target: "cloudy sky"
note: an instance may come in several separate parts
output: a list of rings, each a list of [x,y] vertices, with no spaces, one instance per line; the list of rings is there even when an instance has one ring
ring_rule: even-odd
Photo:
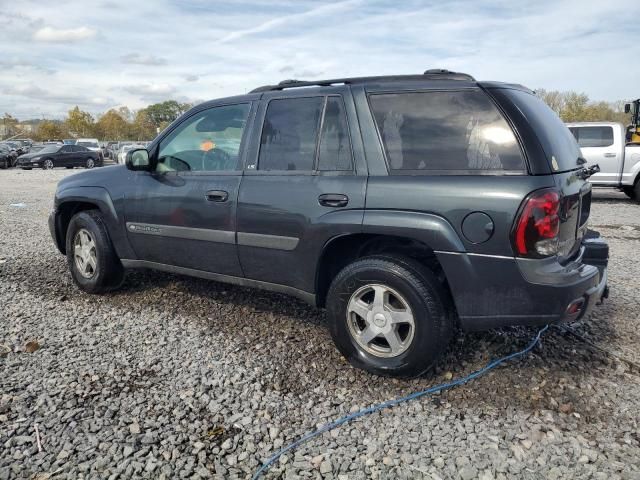
[[[638,15],[628,0],[538,0],[534,2],[514,2],[510,0],[399,1],[395,0],[263,0],[229,1],[199,0],[173,1],[154,0],[56,1],[0,0],[0,113],[10,112],[22,119],[36,117],[60,117],[75,104],[95,114],[123,104],[135,109],[166,99],[195,101],[242,93],[260,85],[291,78],[317,78],[422,72],[427,68],[446,68],[471,73],[477,78],[521,83],[530,87],[582,91],[594,99],[613,100],[640,97],[640,65],[637,52],[640,30]]]

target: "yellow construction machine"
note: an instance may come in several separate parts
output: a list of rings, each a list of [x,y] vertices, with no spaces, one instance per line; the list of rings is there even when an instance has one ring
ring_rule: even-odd
[[[640,99],[637,99],[629,103],[625,104],[625,113],[631,113],[631,123],[627,129],[627,143],[640,143]]]

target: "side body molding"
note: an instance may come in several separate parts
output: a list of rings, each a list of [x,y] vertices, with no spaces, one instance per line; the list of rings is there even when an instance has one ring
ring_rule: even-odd
[[[64,205],[70,203],[88,203],[96,205],[102,214],[107,227],[108,232],[117,254],[121,258],[131,258],[134,254],[127,240],[122,216],[118,215],[118,211],[108,191],[104,187],[90,186],[78,186],[68,188],[57,192],[54,204],[56,212],[59,212]],[[66,232],[62,232],[62,219],[60,215],[56,213],[55,220],[56,241],[60,250],[64,251],[64,245],[61,245],[61,240]]]
[[[423,242],[435,251],[464,252],[465,248],[461,240],[449,222],[442,217],[432,214],[409,211],[387,210],[365,210],[363,225],[363,233],[373,233],[408,237]]]

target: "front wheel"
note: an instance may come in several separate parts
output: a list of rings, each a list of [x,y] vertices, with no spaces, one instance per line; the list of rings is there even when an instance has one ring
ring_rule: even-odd
[[[86,160],[85,167],[88,169],[94,168],[95,164],[95,162],[93,158],[87,158]]]
[[[54,165],[53,160],[49,159],[45,159],[43,163],[43,169],[53,169],[54,167]]]
[[[74,281],[79,288],[88,293],[101,293],[111,290],[120,286],[124,277],[124,269],[114,250],[101,214],[93,209],[76,214],[71,220],[68,227],[66,239],[66,250],[67,262]]]
[[[376,257],[360,259],[345,267],[333,280],[327,296],[327,312],[332,337],[339,351],[355,366],[376,374],[407,377],[417,376],[430,369],[445,350],[453,333],[453,311],[449,297],[433,272],[418,262],[404,257]]]

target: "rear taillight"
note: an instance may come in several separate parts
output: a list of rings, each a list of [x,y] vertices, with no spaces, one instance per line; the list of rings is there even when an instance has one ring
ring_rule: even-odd
[[[557,254],[559,245],[558,238],[560,223],[559,213],[560,205],[560,194],[554,190],[540,190],[532,194],[525,200],[515,224],[513,239],[517,256],[534,257],[545,257]]]

